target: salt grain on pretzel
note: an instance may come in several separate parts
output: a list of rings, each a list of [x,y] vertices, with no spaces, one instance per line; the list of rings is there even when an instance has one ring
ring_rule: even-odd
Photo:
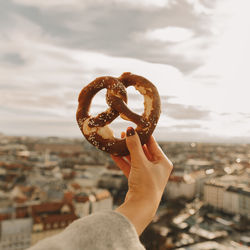
[[[113,132],[108,125],[109,124],[120,115],[121,118],[131,121],[137,124],[136,130],[140,138],[142,145],[146,143],[156,127],[160,114],[160,98],[156,87],[148,80],[144,77],[132,74],[127,72],[122,74],[119,78],[110,77],[110,76],[97,78],[85,87],[84,87],[80,93],[78,101],[79,103],[76,115],[77,122],[85,138],[93,145],[99,149],[114,155],[120,156],[124,156],[129,154],[126,144],[125,139],[115,138]],[[141,116],[131,111],[127,105],[127,97],[126,88],[133,85],[144,97],[144,112]],[[96,94],[99,91],[104,88],[107,88],[106,98],[109,108],[95,117],[89,116],[89,111],[92,99]]]

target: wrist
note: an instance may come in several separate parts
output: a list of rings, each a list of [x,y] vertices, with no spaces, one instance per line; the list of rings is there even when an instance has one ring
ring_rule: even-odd
[[[153,219],[157,210],[160,201],[156,200],[154,200],[154,197],[150,199],[150,197],[148,197],[142,198],[141,196],[133,195],[131,195],[128,191],[125,202],[119,207],[115,211],[119,212],[129,219],[130,222],[134,225],[136,230],[139,236],[142,233],[147,226]]]
[[[125,202],[129,202],[133,204],[137,204],[138,205],[147,207],[148,210],[155,211],[155,213],[159,205],[161,198],[160,199],[158,195],[149,195],[151,194],[146,195],[138,194],[134,194],[130,192],[128,192],[125,199]]]
[[[149,190],[145,192],[145,191],[142,192],[129,190],[126,195],[125,201],[130,200],[131,202],[140,203],[145,205],[149,207],[156,208],[157,211],[157,209],[161,200],[162,194],[163,193],[156,190],[152,190],[152,188],[149,192]]]

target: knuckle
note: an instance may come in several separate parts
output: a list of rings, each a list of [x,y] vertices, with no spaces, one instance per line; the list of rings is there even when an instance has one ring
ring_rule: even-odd
[[[171,170],[171,172],[174,167],[173,163],[168,159],[166,159],[166,164],[165,164],[167,168]]]

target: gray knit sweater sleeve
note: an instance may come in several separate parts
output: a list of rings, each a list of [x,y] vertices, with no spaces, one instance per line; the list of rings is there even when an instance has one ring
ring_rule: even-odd
[[[62,232],[54,236],[45,239],[39,242],[28,250],[84,250],[107,250],[129,250],[127,249],[136,250],[146,250],[140,242],[136,230],[132,224],[126,217],[119,213],[114,211],[107,211],[95,213],[77,220],[72,223]]]

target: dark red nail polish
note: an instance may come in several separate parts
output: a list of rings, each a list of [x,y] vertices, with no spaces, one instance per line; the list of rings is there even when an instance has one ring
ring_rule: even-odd
[[[135,135],[135,131],[133,127],[128,127],[126,133],[127,136],[131,136]]]

